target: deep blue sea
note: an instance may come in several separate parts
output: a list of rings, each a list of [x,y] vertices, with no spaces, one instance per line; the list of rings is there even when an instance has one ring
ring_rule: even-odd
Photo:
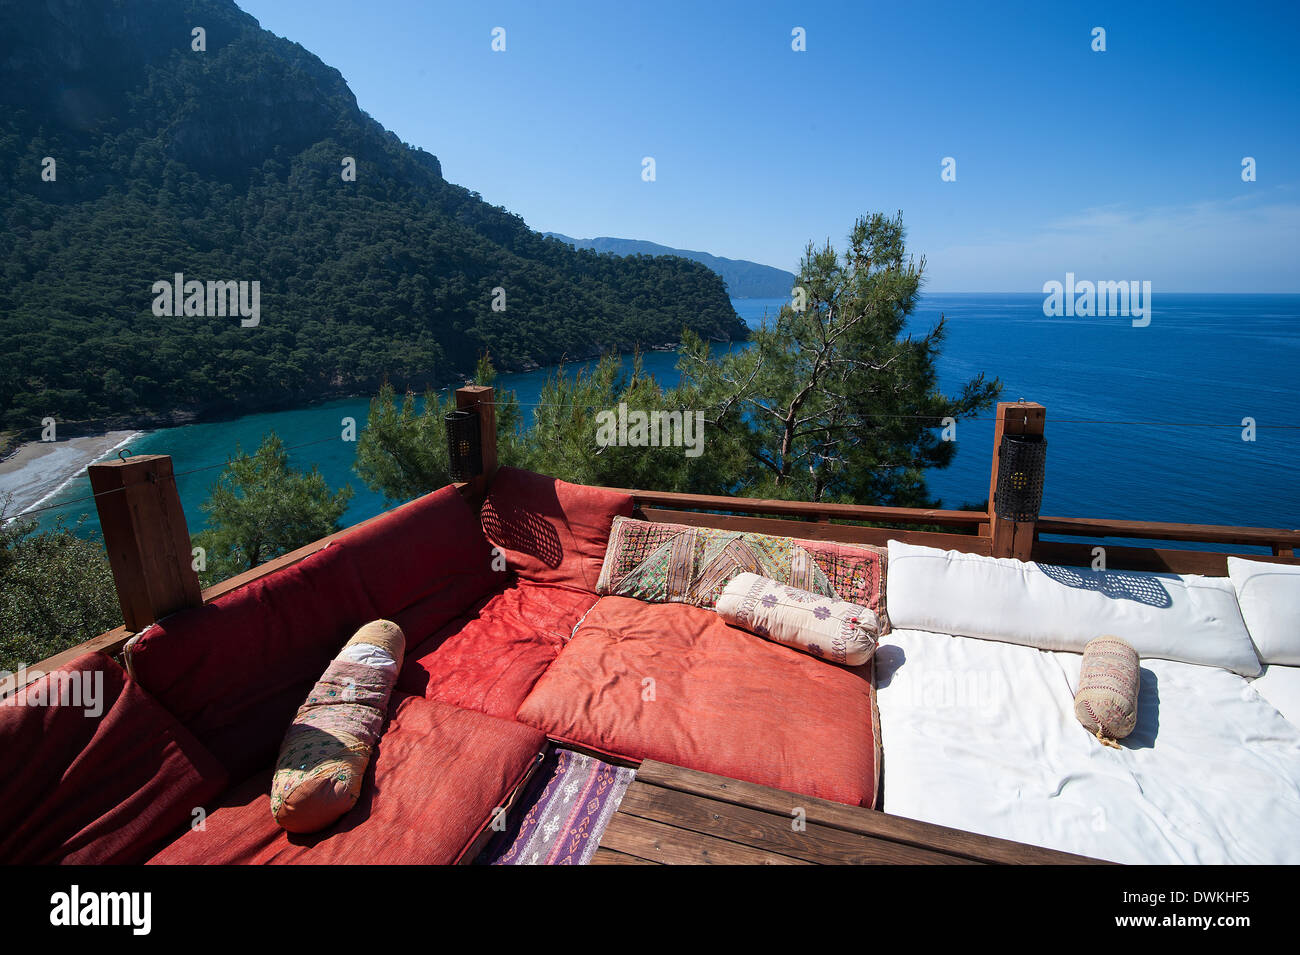
[[[926,294],[908,327],[921,333],[946,316],[946,341],[939,364],[941,386],[951,391],[979,371],[1004,382],[1003,400],[1035,400],[1047,406],[1048,465],[1042,513],[1050,515],[1300,528],[1300,502],[1296,466],[1300,454],[1300,295],[1155,294],[1151,325],[1135,328],[1129,318],[1045,318],[1040,294]],[[238,445],[251,452],[272,428],[291,446],[338,436],[345,415],[365,424],[368,399],[341,399],[302,409],[156,431],[133,442],[131,452],[172,454],[177,473],[222,464]],[[993,424],[989,419],[959,422],[954,465],[929,475],[931,491],[949,507],[987,498]],[[384,510],[382,498],[368,490],[351,470],[356,444],[327,440],[291,454],[297,468],[317,464],[332,486],[350,483],[356,492],[345,520],[350,524]],[[200,506],[220,470],[214,467],[177,478],[191,532],[205,524]],[[550,369],[500,377],[498,389],[516,392],[523,403],[535,403]],[[643,365],[667,385],[676,381],[674,353],[646,353]],[[781,300],[737,299],[736,310],[751,324],[780,307]],[[60,513],[70,520],[89,512],[86,533],[98,533],[92,505],[80,503],[41,514],[43,527]],[[90,486],[83,475],[46,504],[86,497]],[[1242,440],[1242,419],[1256,420],[1256,441]]]

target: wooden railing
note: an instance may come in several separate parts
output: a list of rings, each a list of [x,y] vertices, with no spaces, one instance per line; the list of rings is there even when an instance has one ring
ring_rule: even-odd
[[[988,514],[983,511],[928,509],[830,503],[814,503],[794,501],[656,491],[652,490],[612,488],[632,496],[638,506],[662,506],[673,508],[793,517],[803,520],[842,520],[899,524],[934,525],[971,529],[974,533],[979,526],[988,522]]]
[[[993,555],[993,541],[989,532],[989,516],[983,512],[831,505],[629,490],[637,505],[637,514],[645,519],[847,543],[882,545],[891,540],[985,555]],[[1110,569],[1225,576],[1228,556],[1300,565],[1294,551],[1300,544],[1299,530],[1078,518],[1041,517],[1033,524],[1029,554],[1014,554],[1022,560]],[[1271,553],[1223,552],[1107,543],[1108,538],[1196,543],[1267,548]],[[1088,538],[1091,542],[1042,540],[1041,534]],[[841,523],[845,521],[892,525],[887,527]],[[956,532],[934,531],[934,527],[953,528]]]
[[[1119,520],[1040,517],[1036,524],[1036,534],[1088,538],[1093,542],[1035,540],[1031,554],[1032,559],[1046,563],[1074,565],[1096,565],[1099,558],[1107,569],[1198,574],[1223,577],[1227,572],[1227,556],[1300,566],[1295,550],[1300,544],[1300,530]],[[1234,551],[1229,552],[1165,548],[1158,546],[1115,545],[1107,542],[1108,538],[1162,542],[1188,542],[1231,547],[1256,547],[1269,550],[1268,554]]]
[[[984,512],[826,504],[660,492],[635,489],[616,489],[633,496],[637,516],[648,520],[811,539],[884,546],[890,538],[930,546],[990,555],[992,542],[987,533],[988,515]],[[957,532],[935,531],[933,527],[958,528]]]
[[[1074,536],[1101,537],[1112,537],[1268,547],[1274,556],[1293,557],[1295,547],[1300,546],[1300,530],[1295,530],[1209,525],[1050,517],[1039,517],[1036,526],[1038,533]]]
[[[628,489],[640,518],[847,543],[883,545],[890,539],[986,555],[1082,566],[1103,564],[1106,568],[1225,576],[1227,554],[1186,549],[1041,540],[1041,534],[1094,539],[1118,538],[1267,548],[1271,554],[1241,553],[1242,558],[1299,564],[1300,530],[1075,518],[1041,517],[1034,522],[1000,521],[992,507],[997,480],[998,446],[1004,433],[1043,435],[1046,410],[1034,402],[999,403],[994,438],[988,511],[970,511],[804,502]],[[31,672],[47,672],[90,650],[118,654],[133,635],[170,612],[212,601],[244,585],[292,565],[369,522],[364,522],[309,544],[200,592],[191,566],[184,518],[167,456],[143,456],[91,466],[92,484],[108,491],[95,499],[126,624],[32,666]],[[458,408],[478,407],[485,474],[458,489],[474,507],[481,503],[497,465],[496,434],[492,388],[468,387],[456,391]],[[15,689],[13,680],[0,687],[0,700]]]

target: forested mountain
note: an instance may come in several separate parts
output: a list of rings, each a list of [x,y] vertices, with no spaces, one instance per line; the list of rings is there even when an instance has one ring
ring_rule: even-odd
[[[576,250],[535,233],[519,217],[444,179],[436,157],[403,143],[360,109],[342,76],[300,46],[266,32],[229,0],[0,0],[0,355],[0,425],[26,428],[45,417],[78,420],[184,409],[245,409],[287,403],[342,390],[370,389],[385,376],[400,388],[447,382],[487,349],[500,369],[678,339],[684,326],[714,339],[746,335],[718,276],[681,258],[616,258]],[[187,281],[260,283],[259,321],[245,328],[238,315],[157,314],[155,284],[177,273]],[[347,157],[355,161],[355,180],[345,180]],[[205,30],[199,51],[193,28]]]
[[[702,263],[718,274],[725,281],[730,296],[740,298],[777,298],[789,296],[796,279],[794,274],[777,268],[746,260],[735,260],[697,251],[677,249],[647,241],[606,237],[587,239],[575,239],[558,233],[548,232],[546,236],[557,239],[580,249],[625,256],[631,255],[678,256]]]

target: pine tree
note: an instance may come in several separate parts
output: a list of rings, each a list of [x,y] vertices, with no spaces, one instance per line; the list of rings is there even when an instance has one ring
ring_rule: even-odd
[[[204,583],[218,582],[337,531],[353,491],[349,485],[333,491],[315,465],[306,473],[293,470],[281,439],[272,431],[252,456],[238,450],[219,477],[208,500],[201,506],[208,517],[208,528],[194,536],[194,545],[204,549],[205,568],[200,575]]]

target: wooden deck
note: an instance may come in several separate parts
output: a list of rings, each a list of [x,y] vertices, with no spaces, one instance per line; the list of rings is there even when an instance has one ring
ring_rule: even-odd
[[[750,864],[773,865],[857,864],[1098,864],[1098,860],[965,832],[652,761],[644,761],[602,837],[592,864]]]

